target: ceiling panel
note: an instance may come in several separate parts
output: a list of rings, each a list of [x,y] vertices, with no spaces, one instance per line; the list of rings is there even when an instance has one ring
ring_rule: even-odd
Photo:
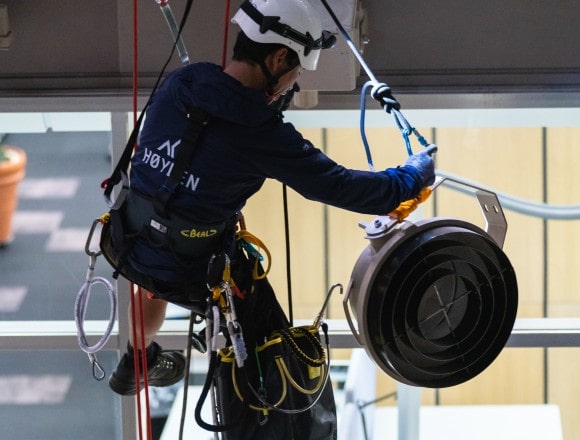
[[[518,97],[526,106],[537,98],[550,105],[580,105],[580,28],[577,24],[580,8],[579,1],[503,0],[473,1],[439,0],[435,2],[420,0],[329,0],[357,45],[368,40],[368,44],[362,45],[364,62],[368,71],[419,106],[425,106],[426,99],[447,102],[455,96],[470,102],[469,95],[486,96],[480,105]],[[32,2],[17,0],[0,0],[7,8],[12,41],[8,50],[0,50],[0,110],[23,100],[59,96],[71,98],[93,97],[97,103],[130,96],[132,90],[134,0],[36,0]],[[339,45],[323,54],[319,71],[303,77],[303,89],[320,90],[320,106],[328,108],[350,108],[357,106],[360,87],[368,78],[341,36]],[[156,0],[138,0],[137,5],[138,24],[137,31],[138,44],[137,59],[140,94],[146,95],[168,56],[172,43],[170,33]],[[221,63],[226,27],[226,0],[195,0],[183,35],[191,60]],[[187,0],[171,0],[169,4],[179,21]],[[237,26],[227,28],[226,59],[229,59]],[[179,60],[175,56],[168,68],[179,67]],[[232,0],[231,8],[234,12],[242,0]],[[319,10],[325,12],[318,0],[311,0]],[[333,24],[327,14],[324,18],[327,27]]]

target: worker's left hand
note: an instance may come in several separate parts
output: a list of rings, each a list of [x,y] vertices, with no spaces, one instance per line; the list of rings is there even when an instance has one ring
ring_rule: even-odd
[[[431,144],[418,153],[411,155],[406,161],[405,165],[414,167],[420,174],[422,181],[422,187],[426,187],[432,185],[435,180],[435,169],[434,160],[432,156],[437,150],[437,146],[432,144]]]

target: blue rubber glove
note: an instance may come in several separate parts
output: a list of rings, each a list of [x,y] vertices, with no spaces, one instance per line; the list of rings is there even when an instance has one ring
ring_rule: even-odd
[[[431,144],[420,152],[412,155],[406,161],[405,165],[414,167],[420,174],[422,181],[422,187],[426,187],[432,185],[435,180],[435,167],[432,155],[437,151],[437,147],[438,146]]]

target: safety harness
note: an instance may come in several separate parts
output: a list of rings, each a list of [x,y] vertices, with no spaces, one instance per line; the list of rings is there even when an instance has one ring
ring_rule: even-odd
[[[103,243],[104,254],[115,269],[114,277],[125,273],[125,267],[132,249],[137,239],[144,240],[156,248],[165,250],[174,255],[178,261],[182,259],[190,259],[204,255],[217,246],[227,230],[232,228],[237,219],[231,219],[211,224],[200,224],[180,214],[173,212],[169,208],[169,202],[182,182],[185,170],[192,159],[197,141],[202,131],[209,121],[209,115],[200,109],[192,108],[187,115],[189,122],[182,136],[180,147],[177,151],[172,169],[164,182],[151,197],[131,188],[125,182],[116,201],[111,204],[110,219],[106,220],[110,223],[111,244]],[[133,148],[132,135],[112,175],[105,183],[105,197],[108,198],[116,181],[127,181],[127,173]],[[138,123],[133,132],[139,129]]]

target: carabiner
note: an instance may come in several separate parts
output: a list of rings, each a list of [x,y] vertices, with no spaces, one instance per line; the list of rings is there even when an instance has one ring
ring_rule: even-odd
[[[101,219],[96,219],[93,223],[90,229],[85,246],[85,250],[86,254],[92,257],[96,257],[101,255],[103,253],[100,249],[95,251],[91,249],[91,245],[92,239],[98,224],[101,224]]]

